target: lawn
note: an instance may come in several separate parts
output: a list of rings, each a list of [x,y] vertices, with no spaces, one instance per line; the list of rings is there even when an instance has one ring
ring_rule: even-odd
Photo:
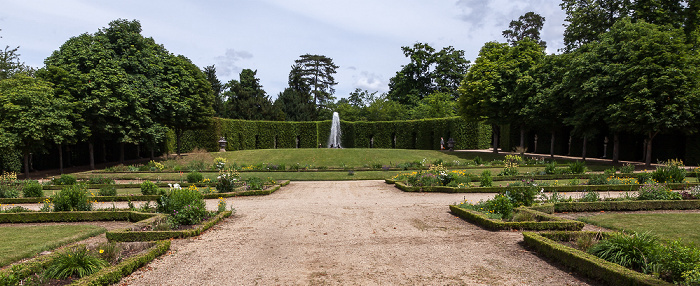
[[[592,224],[611,229],[641,232],[650,232],[663,239],[674,240],[682,238],[684,243],[693,243],[697,246],[700,246],[700,217],[700,213],[656,213],[634,214],[621,214],[608,213],[579,219],[582,221]]]
[[[24,258],[32,257],[43,251],[49,250],[77,241],[103,233],[107,230],[102,227],[90,225],[49,225],[47,226],[6,226],[0,227],[0,261],[0,267],[2,267]]]

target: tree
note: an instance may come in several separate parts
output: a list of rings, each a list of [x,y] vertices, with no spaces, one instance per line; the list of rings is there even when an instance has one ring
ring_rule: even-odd
[[[245,69],[240,73],[239,80],[231,80],[225,86],[227,90],[222,95],[227,98],[226,107],[228,118],[252,120],[280,120],[278,111],[279,107],[274,107],[259,81],[255,76],[257,72],[249,69]]]
[[[517,19],[510,22],[508,30],[504,30],[502,34],[511,45],[515,45],[515,43],[524,39],[529,38],[538,43],[541,47],[546,47],[546,42],[541,40],[540,33],[544,23],[545,18],[538,14],[533,12],[528,12]]]
[[[22,73],[33,74],[34,69],[25,65],[24,63],[20,61],[19,46],[14,48],[10,48],[10,46],[6,46],[4,50],[0,50],[0,80],[7,79],[18,73]]]
[[[600,35],[608,30],[617,20],[629,16],[630,0],[563,0],[560,5],[567,15],[565,21],[569,22],[564,33],[564,42],[567,51],[572,51],[586,43],[597,41]]]
[[[422,99],[417,106],[410,111],[412,119],[437,118],[451,117],[456,115],[457,103],[452,98],[450,94],[439,92],[435,92]]]
[[[50,143],[62,142],[67,137],[73,136],[74,131],[68,118],[68,112],[65,101],[54,97],[53,90],[48,82],[36,79],[23,74],[15,74],[13,77],[0,81],[0,147],[11,148],[21,151],[24,156],[24,168],[25,178],[29,178],[29,154],[33,152],[43,152]]]
[[[224,86],[218,78],[216,74],[216,70],[215,65],[209,65],[211,66],[206,66],[203,70],[208,82],[210,83],[212,91],[214,98],[213,107],[215,116],[220,117],[225,117],[223,113],[225,99],[221,96],[224,89]]]
[[[410,106],[416,106],[421,99],[435,92],[441,92],[450,94],[456,100],[459,96],[457,90],[465,73],[466,73],[469,67],[469,61],[464,58],[464,51],[460,50],[456,50],[451,46],[443,48],[441,51],[436,53],[434,48],[427,44],[423,43],[416,43],[413,47],[405,46],[401,48],[406,57],[410,58],[411,62],[403,67],[395,76],[390,79],[388,98],[399,103]]]
[[[313,102],[317,111],[323,108],[328,102],[332,102],[334,99],[333,95],[335,91],[334,87],[337,83],[334,78],[338,66],[334,64],[332,59],[322,55],[316,55],[306,54],[300,56],[300,59],[295,60],[295,65],[292,69],[294,76],[299,78],[305,85],[309,87],[313,98]]]

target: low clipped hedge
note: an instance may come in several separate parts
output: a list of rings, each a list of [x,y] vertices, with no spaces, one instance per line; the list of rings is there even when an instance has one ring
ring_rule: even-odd
[[[388,179],[384,181],[388,184],[393,184],[399,189],[406,192],[429,192],[452,193],[498,193],[506,187],[480,187],[462,188],[442,186],[436,186],[416,187],[407,185],[403,182]],[[576,192],[599,191],[637,191],[641,185],[568,185],[564,186],[540,186],[539,188],[547,192]],[[696,183],[679,183],[675,184],[667,184],[668,187],[672,189],[682,189],[689,186],[699,185]],[[508,188],[518,189],[519,188],[530,188],[527,186],[518,187],[516,186],[512,186]]]
[[[169,250],[171,243],[169,240],[162,240],[157,242],[145,252],[141,254],[133,256],[117,264],[103,269],[91,275],[75,281],[69,285],[108,285],[117,283],[124,277],[132,273],[137,269],[147,264],[157,257],[165,253]],[[5,274],[12,273],[22,279],[26,278],[35,273],[39,273],[48,267],[57,256],[57,252],[49,255],[41,256],[28,261],[0,271],[0,273]]]
[[[700,209],[700,200],[636,200],[632,201],[610,201],[588,202],[561,202],[553,204],[553,212],[582,212],[605,211],[629,211],[652,210],[679,210]]]
[[[640,273],[573,248],[565,246],[551,239],[553,238],[557,239],[566,238],[569,240],[573,237],[584,234],[586,232],[544,232],[540,233],[528,232],[523,232],[525,244],[532,248],[540,254],[544,256],[555,260],[559,263],[573,269],[576,272],[591,278],[601,280],[610,285],[647,285],[651,286],[674,285],[650,275]]]
[[[0,213],[0,223],[27,223],[50,222],[69,222],[92,221],[126,221],[135,222],[150,218],[159,214],[149,213],[145,213],[133,211],[73,211],[69,212],[31,212],[9,213]]]
[[[200,234],[220,221],[224,218],[228,217],[233,213],[230,211],[225,211],[220,213],[212,219],[202,224],[195,228],[186,230],[156,231],[135,231],[131,228],[129,228],[107,232],[106,236],[109,241],[125,242],[138,241],[150,241],[167,239],[192,237]]]
[[[517,211],[528,212],[533,213],[539,221],[511,222],[503,222],[505,221],[491,219],[480,213],[475,211],[461,208],[455,205],[451,205],[450,208],[451,212],[456,215],[465,220],[478,225],[489,230],[508,230],[512,229],[525,230],[581,230],[585,224],[579,221],[568,220],[534,210],[523,208],[518,208]]]

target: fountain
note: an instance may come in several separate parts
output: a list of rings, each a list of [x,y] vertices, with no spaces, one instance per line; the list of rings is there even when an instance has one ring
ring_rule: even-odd
[[[339,113],[335,112],[334,111],[333,116],[331,128],[331,132],[328,140],[328,144],[327,147],[330,148],[342,148],[341,143],[341,133],[342,135],[340,124]]]

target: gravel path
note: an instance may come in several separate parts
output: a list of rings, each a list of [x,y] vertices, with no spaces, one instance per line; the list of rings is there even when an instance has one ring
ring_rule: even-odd
[[[170,252],[122,280],[121,285],[589,285],[584,281],[547,263],[522,247],[522,236],[520,232],[489,232],[449,214],[447,205],[464,200],[466,194],[404,193],[380,181],[351,181],[347,182],[294,182],[271,195],[262,197],[245,197],[229,199],[229,204],[236,208],[237,214],[198,237],[173,241]],[[469,194],[468,198],[473,201],[490,198],[494,194]]]

